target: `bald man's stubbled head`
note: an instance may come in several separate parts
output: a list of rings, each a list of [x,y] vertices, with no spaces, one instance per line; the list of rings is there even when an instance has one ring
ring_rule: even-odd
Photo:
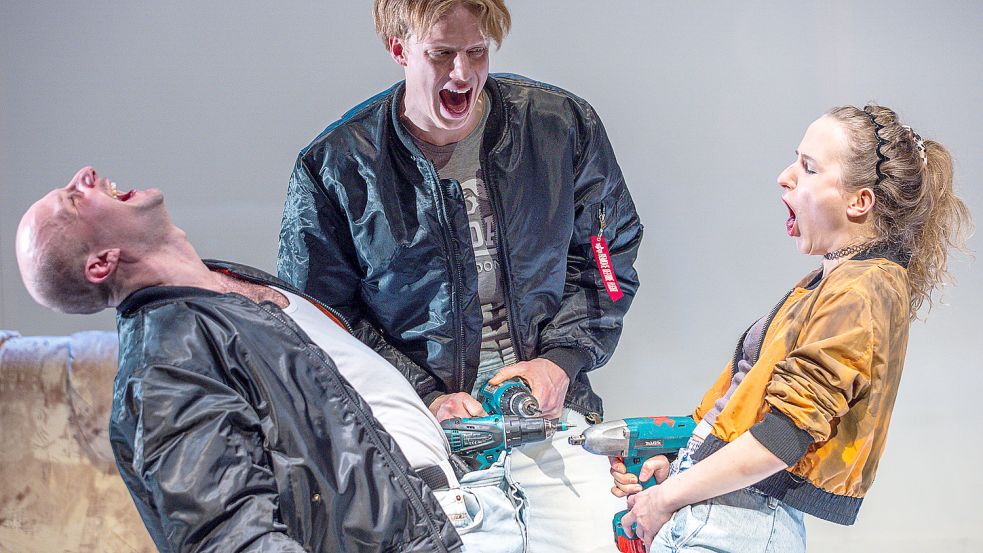
[[[85,262],[89,252],[89,244],[78,230],[78,224],[67,210],[57,208],[56,190],[32,205],[21,219],[16,236],[16,256],[22,279],[29,293],[35,301],[47,307],[64,313],[85,314],[98,312],[108,305],[108,292],[105,287],[88,282],[85,277]]]

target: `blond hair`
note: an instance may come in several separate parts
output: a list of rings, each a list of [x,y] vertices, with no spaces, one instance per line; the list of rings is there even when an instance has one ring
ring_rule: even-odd
[[[953,164],[951,155],[940,143],[922,138],[908,126],[902,125],[897,114],[892,109],[869,103],[863,110],[852,106],[843,106],[832,109],[827,114],[842,125],[848,137],[849,150],[844,160],[843,186],[848,192],[870,187],[874,194],[873,223],[877,242],[891,246],[910,258],[908,265],[911,317],[915,317],[925,301],[931,306],[933,292],[952,281],[947,265],[949,248],[966,249],[966,237],[973,229],[971,216],[965,203],[955,195],[953,184]]]
[[[422,39],[438,21],[458,5],[464,5],[478,17],[480,31],[484,37],[493,41],[499,46],[509,31],[511,24],[510,14],[503,0],[374,0],[373,13],[376,31],[388,49],[390,37],[394,37],[404,40],[411,35]]]

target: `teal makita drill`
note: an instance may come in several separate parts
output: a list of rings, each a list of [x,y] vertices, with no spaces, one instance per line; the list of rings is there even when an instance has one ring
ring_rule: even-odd
[[[568,424],[540,417],[522,417],[514,415],[490,415],[485,417],[463,418],[452,418],[442,421],[441,425],[451,447],[453,453],[476,460],[478,469],[488,468],[498,459],[502,451],[530,443],[542,441],[552,437],[557,430],[567,430]]]
[[[567,430],[569,425],[543,417],[537,400],[523,379],[516,377],[495,385],[485,385],[479,394],[479,399],[488,416],[482,417],[447,419],[441,423],[453,453],[476,460],[478,469],[487,468],[497,460],[502,451],[526,444],[545,440],[553,436],[557,430]]]
[[[696,425],[691,417],[659,417],[628,418],[598,424],[586,429],[580,436],[572,436],[568,440],[571,445],[582,445],[589,452],[610,457],[618,457],[622,458],[629,472],[638,476],[645,461],[654,456],[659,455],[673,454],[686,445]],[[641,540],[628,538],[621,525],[621,518],[629,511],[625,510],[614,514],[613,527],[617,549],[624,553],[644,553],[644,546]],[[641,483],[644,489],[656,484],[654,477]]]

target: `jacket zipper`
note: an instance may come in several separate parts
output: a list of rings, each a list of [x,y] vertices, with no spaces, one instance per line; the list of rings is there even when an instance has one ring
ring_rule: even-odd
[[[364,426],[370,430],[366,434],[390,466],[406,496],[417,511],[422,514],[423,523],[428,527],[435,542],[439,544],[443,551],[448,551],[440,538],[441,533],[435,518],[436,513],[428,509],[422,497],[416,493],[408,481],[408,473],[400,468],[400,464],[389,449],[383,443],[373,419],[359,407],[357,401],[345,386],[339,386],[341,393],[345,394],[353,410],[361,420]],[[337,378],[341,377],[339,372],[332,373],[324,356],[324,351],[312,343],[305,348],[321,361],[321,369]],[[291,329],[291,324],[296,325],[290,318],[290,323],[280,317],[289,318],[280,310],[273,311],[261,306],[271,317]],[[255,283],[266,284],[262,281],[241,275]],[[339,316],[346,326],[350,329],[348,322]],[[329,307],[324,306],[335,314],[336,312]],[[303,297],[309,297],[302,292]]]
[[[488,168],[487,155],[482,152],[480,162],[483,172],[486,189],[493,204],[493,215],[496,227],[496,247],[499,260],[505,302],[507,307],[506,312],[513,350],[518,361],[528,361],[523,351],[522,344],[518,338],[514,311],[512,282],[511,277],[511,269],[508,256],[506,254],[506,246],[501,201],[496,185],[492,182]]]
[[[442,550],[448,551],[440,538],[441,532],[437,525],[435,518],[436,513],[428,509],[421,496],[417,494],[407,479],[408,473],[400,469],[400,462],[396,460],[392,451],[385,447],[379,434],[378,429],[372,418],[358,407],[357,401],[346,387],[341,386],[340,390],[346,395],[353,408],[354,412],[358,414],[366,428],[371,430],[367,434],[391,467],[405,494],[412,504],[422,515],[423,523],[429,527],[431,535],[436,543],[440,544]],[[323,351],[315,345],[313,348],[307,348],[322,360],[322,368],[330,373],[330,369],[325,368],[327,364],[322,355]]]
[[[514,312],[513,293],[511,275],[511,269],[506,251],[506,245],[501,203],[497,187],[489,176],[487,155],[482,153],[480,162],[483,169],[486,189],[493,204],[493,215],[495,220],[497,237],[496,246],[500,264],[504,291],[507,308],[506,310],[513,350],[518,361],[524,361],[528,360],[523,350],[523,346],[518,338]],[[565,400],[565,406],[584,416],[589,423],[596,424],[603,420],[600,414]],[[599,216],[602,232],[605,227],[604,210],[602,204]]]
[[[445,250],[448,254],[452,278],[452,288],[451,293],[454,303],[454,312],[456,323],[457,339],[455,345],[456,352],[455,389],[463,390],[465,367],[465,354],[463,345],[465,341],[463,319],[463,308],[461,304],[461,297],[463,265],[460,256],[454,254],[452,250],[453,238],[450,234],[451,226],[448,218],[446,201],[441,178],[434,164],[427,159],[427,164],[436,183],[438,200],[440,204],[440,208],[438,221],[442,228]]]
[[[306,293],[298,289],[294,291],[302,297],[313,303],[328,312],[343,324],[348,333],[354,335],[353,329],[350,323],[342,314],[332,307],[327,305]],[[263,279],[245,275],[223,268],[220,271],[233,274],[237,277],[245,279],[256,284],[267,286],[280,287],[276,284]]]
[[[773,320],[777,313],[787,300],[794,290],[795,289],[790,289],[783,297],[781,301],[776,304],[769,314],[768,318],[759,336],[758,343],[755,352],[753,362],[756,363],[760,357],[761,349],[762,349],[765,336]]]

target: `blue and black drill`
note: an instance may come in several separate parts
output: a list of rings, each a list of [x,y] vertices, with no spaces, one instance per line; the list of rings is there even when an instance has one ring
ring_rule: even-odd
[[[558,431],[566,430],[571,427],[565,423],[543,417],[538,402],[525,382],[519,378],[513,378],[496,385],[485,385],[478,396],[488,417],[453,418],[442,421],[441,425],[453,453],[476,460],[477,468],[483,469],[492,465],[499,457],[502,451],[530,443],[548,440]]]
[[[498,459],[502,451],[527,444],[546,440],[553,436],[557,430],[567,430],[567,424],[542,417],[525,418],[513,415],[490,415],[485,417],[461,418],[452,418],[442,421],[441,425],[451,447],[453,453],[476,460],[478,469],[488,468]]]
[[[638,476],[645,461],[656,455],[674,454],[687,445],[696,425],[691,417],[659,417],[630,418],[602,423],[589,427],[580,436],[572,436],[568,440],[571,445],[581,445],[589,452],[600,455],[622,458],[629,472]],[[623,553],[644,553],[645,549],[641,540],[628,538],[621,525],[621,519],[629,511],[625,510],[615,514],[613,520],[616,547]],[[656,484],[654,477],[641,483],[644,489]]]

